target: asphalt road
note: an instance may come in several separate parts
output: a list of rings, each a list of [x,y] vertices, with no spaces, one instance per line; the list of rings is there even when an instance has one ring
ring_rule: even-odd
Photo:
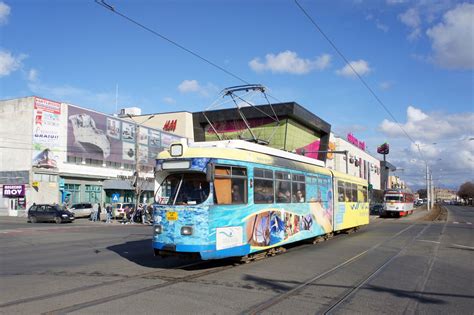
[[[157,314],[217,313],[234,314],[275,313],[332,314],[473,314],[474,288],[474,240],[473,236],[474,208],[449,206],[449,213],[447,222],[423,222],[415,220],[424,213],[419,212],[409,217],[400,219],[383,219],[372,217],[370,225],[353,234],[342,234],[320,244],[300,244],[291,248],[284,254],[247,264],[235,264],[229,261],[216,261],[206,262],[154,257],[151,248],[151,226],[94,223],[80,220],[71,224],[27,224],[17,219],[0,218],[0,313],[7,314],[106,314]]]

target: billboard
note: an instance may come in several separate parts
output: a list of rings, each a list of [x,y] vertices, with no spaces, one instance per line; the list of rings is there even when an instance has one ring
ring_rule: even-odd
[[[138,149],[139,163],[145,165],[154,166],[157,154],[165,148],[172,142],[181,138],[156,130],[144,127],[137,128],[134,123],[117,118],[74,106],[68,105],[68,123],[67,156],[80,157],[84,159],[92,159],[107,162],[134,164],[136,157],[136,146],[135,142],[138,138]]]
[[[32,159],[33,163],[33,167],[54,169],[57,168],[58,157],[58,153],[60,150],[60,129],[61,107],[61,103],[56,102],[36,97],[34,99],[34,116],[32,150],[33,154]]]

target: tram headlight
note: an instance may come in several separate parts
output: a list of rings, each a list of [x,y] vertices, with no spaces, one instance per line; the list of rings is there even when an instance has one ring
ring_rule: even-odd
[[[170,155],[173,157],[182,156],[183,152],[183,145],[181,144],[174,144],[170,146]]]
[[[154,228],[154,232],[155,236],[157,234],[161,234],[162,232],[162,225],[155,225]]]
[[[181,235],[191,235],[193,234],[193,230],[192,226],[184,226],[182,227],[181,228]]]

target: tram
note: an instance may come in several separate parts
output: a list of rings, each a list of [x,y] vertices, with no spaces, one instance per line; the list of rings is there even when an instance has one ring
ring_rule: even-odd
[[[367,181],[325,168],[323,162],[299,155],[240,140],[187,143],[184,139],[180,142],[172,144],[168,150],[160,153],[156,162],[154,220],[152,245],[156,255],[188,255],[197,256],[204,260],[232,257],[241,257],[266,251],[294,242],[328,235],[337,232],[355,229],[369,223],[369,207],[367,193]]]
[[[384,197],[383,208],[380,215],[381,217],[388,216],[401,217],[406,216],[412,213],[414,208],[414,196],[412,193],[400,190],[386,190],[384,193]]]

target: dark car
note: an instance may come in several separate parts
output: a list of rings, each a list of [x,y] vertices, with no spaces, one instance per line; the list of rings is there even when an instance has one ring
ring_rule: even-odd
[[[373,215],[380,215],[382,213],[383,209],[383,205],[379,204],[375,204],[375,205],[370,206],[370,214]]]
[[[63,222],[71,222],[75,220],[74,214],[63,207],[58,205],[44,204],[40,204],[31,206],[28,212],[28,222],[34,223],[39,222],[55,222],[59,224]]]

